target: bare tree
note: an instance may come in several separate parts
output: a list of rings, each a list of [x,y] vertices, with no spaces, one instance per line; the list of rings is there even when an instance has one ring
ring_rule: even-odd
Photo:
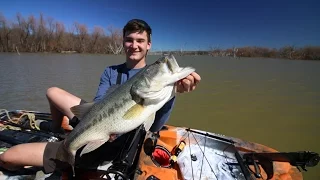
[[[88,29],[86,25],[84,24],[80,24],[76,22],[74,25],[76,33],[75,37],[76,35],[78,42],[79,43],[77,48],[78,52],[83,53],[81,52],[85,52],[87,47],[86,48],[86,44],[88,37]]]
[[[36,28],[37,30],[36,23],[36,18],[32,15],[30,15],[28,19],[29,23],[28,21],[29,27],[27,27],[30,34],[30,36],[28,44],[29,45],[28,50],[30,52],[37,52],[37,48],[36,45],[37,47],[36,36],[37,33]]]
[[[222,56],[222,49],[220,49],[218,45],[216,46],[210,46],[209,49],[209,53],[210,55],[215,57]]]
[[[9,45],[10,38],[10,34],[12,29],[6,19],[1,13],[0,16],[0,43],[2,47],[3,51],[8,52],[10,51],[10,43]]]
[[[55,49],[58,53],[59,52],[63,51],[63,44],[65,31],[65,27],[62,23],[58,22],[56,22],[55,25],[55,31],[54,35],[55,43]]]
[[[99,43],[100,38],[103,36],[104,36],[105,33],[102,27],[96,26],[95,25],[93,32],[91,36],[90,52],[93,53],[97,53],[99,51],[99,47],[97,46]]]
[[[76,31],[74,26],[68,27],[68,30],[64,33],[63,44],[63,50],[68,51],[77,51],[77,45],[79,44],[77,38],[75,34]]]
[[[35,36],[36,44],[37,44],[36,47],[36,52],[42,52],[46,51],[46,23],[44,17],[42,13],[40,13],[40,15],[39,20],[37,24]]]
[[[20,13],[17,13],[16,17],[17,19],[19,30],[19,34],[20,48],[24,51],[28,51],[27,48],[28,45],[27,44],[28,39],[30,35],[30,25],[29,21],[27,21],[22,17]]]
[[[46,44],[46,50],[51,52],[52,50],[53,52],[55,44],[54,41],[54,36],[55,26],[54,19],[52,17],[48,17],[47,20],[46,34],[45,38]]]
[[[107,28],[110,34],[110,41],[108,45],[109,48],[113,54],[117,54],[121,53],[121,52],[123,48],[123,40],[122,36],[121,31],[120,29],[115,29],[114,27],[110,26]]]
[[[291,59],[293,58],[293,54],[295,51],[295,47],[293,46],[286,46],[282,48],[280,48],[279,52],[280,50],[280,56],[284,58],[288,58]]]

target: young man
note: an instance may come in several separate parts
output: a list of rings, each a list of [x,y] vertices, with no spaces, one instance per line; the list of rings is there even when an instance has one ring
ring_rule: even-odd
[[[123,43],[126,56],[126,62],[122,64],[113,66],[107,67],[101,76],[99,86],[94,101],[98,101],[102,99],[109,87],[115,84],[121,84],[130,78],[144,67],[146,66],[146,56],[148,51],[151,47],[151,35],[152,31],[148,24],[142,20],[137,19],[133,19],[126,24],[123,30]],[[43,166],[46,173],[52,172],[57,168],[62,168],[66,166],[65,164],[58,164],[54,161],[57,150],[61,142],[47,143],[32,143],[22,144],[12,147],[2,154],[0,156],[0,166],[9,169],[15,169],[18,167],[29,165],[30,166]],[[47,96],[50,106],[53,122],[52,126],[50,127],[51,131],[56,132],[60,130],[61,124],[64,116],[66,116],[70,119],[75,119],[74,115],[70,110],[71,107],[85,102],[85,101],[63,90],[56,87],[48,88]],[[175,98],[166,103],[157,113],[153,124],[150,131],[159,131],[169,118],[175,99]],[[196,85],[201,79],[197,73],[193,73],[177,83],[177,91],[181,93],[191,91],[195,89]]]
[[[141,70],[146,64],[146,56],[148,51],[151,47],[151,29],[147,23],[141,20],[133,19],[127,23],[123,30],[123,43],[126,56],[126,62],[123,64],[107,67],[101,77],[97,93],[93,101],[101,100],[109,87],[115,84],[121,84]],[[54,132],[59,132],[62,124],[63,117],[66,116],[71,120],[70,124],[76,124],[77,119],[74,116],[70,109],[72,107],[79,104],[85,103],[85,101],[57,87],[48,88],[47,94],[53,121],[52,127],[44,127],[39,124],[41,130],[46,128]],[[150,130],[153,131],[158,131],[167,122],[175,100],[175,97],[172,100],[165,104],[163,108],[158,111],[153,125]],[[178,92],[182,93],[186,91],[191,91],[195,89],[196,85],[200,80],[200,76],[195,73],[192,74],[180,82],[178,84]],[[68,127],[71,129],[74,127]]]

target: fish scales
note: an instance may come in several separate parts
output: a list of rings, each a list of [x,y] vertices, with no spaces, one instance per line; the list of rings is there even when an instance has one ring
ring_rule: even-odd
[[[70,138],[65,142],[66,146],[72,146],[72,144],[77,144],[80,142],[76,140],[78,138],[79,140],[95,138],[94,136],[100,134],[106,134],[105,129],[109,129],[109,133],[114,133],[116,129],[125,130],[122,132],[126,132],[128,124],[122,125],[115,122],[124,115],[126,111],[136,104],[139,99],[136,95],[130,93],[132,85],[136,80],[140,78],[139,75],[143,74],[143,71],[137,75],[135,78],[130,79],[129,82],[123,85],[116,89],[108,95],[109,97],[104,98],[101,103],[95,104],[90,112],[83,117],[83,121],[86,120],[90,120],[85,123],[79,123],[79,129],[72,131],[69,135]],[[108,119],[108,122],[103,120]],[[86,131],[88,133],[82,133]],[[69,148],[74,148],[73,146]],[[126,123],[130,123],[130,121]]]

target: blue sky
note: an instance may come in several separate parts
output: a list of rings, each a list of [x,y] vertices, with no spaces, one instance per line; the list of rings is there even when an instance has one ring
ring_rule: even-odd
[[[67,27],[71,27],[74,22],[84,23],[91,29],[96,25],[104,27],[111,25],[118,28],[122,28],[129,19],[136,18],[140,18],[149,23],[153,30],[152,43],[152,50],[176,50],[181,48],[191,50],[200,49],[205,50],[211,47],[215,47],[226,48],[234,46],[261,46],[278,48],[287,45],[303,46],[306,45],[320,45],[320,0],[268,0],[263,1],[259,0],[194,0],[190,1],[174,0],[146,0],[142,1],[106,0],[79,0],[75,1],[65,0],[61,1],[33,0],[1,0],[0,12],[9,20],[14,20],[16,13],[19,12],[25,17],[32,14],[39,18],[40,11],[47,17],[51,17],[55,20],[63,22]]]

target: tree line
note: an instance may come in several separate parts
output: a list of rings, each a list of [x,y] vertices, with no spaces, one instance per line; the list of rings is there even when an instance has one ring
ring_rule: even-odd
[[[0,13],[0,52],[35,52],[33,53],[42,52],[56,52],[60,53],[67,52],[88,53],[119,54],[122,50],[122,30],[111,26],[104,28],[99,26],[95,26],[91,33],[85,24],[75,22],[72,27],[67,29],[63,23],[56,21],[50,17],[45,18],[42,12],[37,19],[33,14],[26,18],[19,13],[16,14],[14,21],[8,21],[2,13]]]
[[[247,47],[231,48],[227,49],[211,48],[209,54],[213,56],[223,56],[244,57],[256,57],[277,58],[293,59],[306,60],[320,60],[320,46],[307,46],[301,47],[289,46],[285,46],[278,49],[274,48],[258,47],[251,47]]]
[[[122,34],[122,30],[111,26],[104,28],[100,26],[95,26],[91,32],[86,25],[76,22],[71,27],[67,28],[65,26],[62,22],[56,21],[50,17],[45,17],[41,12],[38,18],[33,15],[26,17],[22,17],[21,13],[17,13],[14,20],[9,21],[0,11],[0,52],[34,52],[32,53],[43,52],[72,53],[88,53],[111,54],[123,54]],[[320,46],[307,46],[303,47],[287,46],[278,49],[272,48],[247,46],[249,47],[243,47],[223,49],[211,47],[207,50],[203,51],[172,51],[182,55],[203,55],[220,56],[243,57],[257,57],[280,58],[294,59],[315,60],[320,60]]]

